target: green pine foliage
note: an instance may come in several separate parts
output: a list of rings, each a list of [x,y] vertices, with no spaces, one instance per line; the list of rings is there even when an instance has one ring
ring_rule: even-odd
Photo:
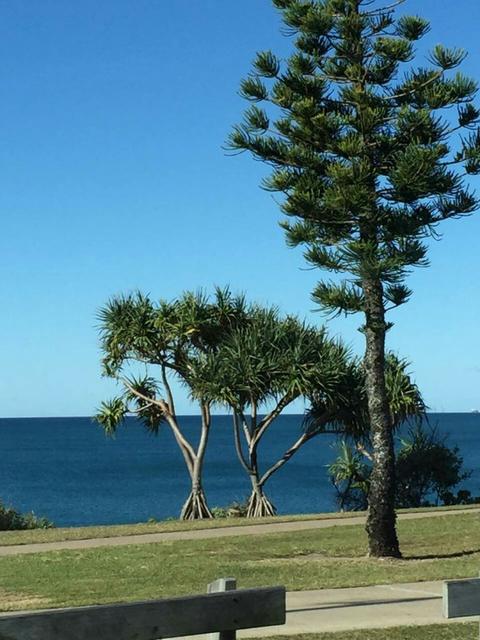
[[[349,314],[365,310],[363,284],[368,278],[382,281],[384,305],[388,309],[404,304],[412,294],[403,282],[411,267],[427,265],[426,239],[436,233],[439,222],[473,213],[478,203],[465,181],[466,174],[477,175],[480,171],[479,110],[472,104],[478,85],[456,70],[465,58],[464,50],[436,45],[423,66],[414,66],[415,42],[429,31],[429,22],[417,16],[395,17],[395,7],[384,9],[368,0],[273,0],[294,43],[293,54],[284,61],[270,51],[258,52],[249,76],[241,84],[240,94],[252,103],[241,124],[234,128],[229,140],[230,149],[249,152],[272,166],[272,174],[263,182],[266,189],[284,194],[281,209],[287,218],[282,222],[289,244],[305,246],[305,258],[312,266],[346,276],[344,281],[321,282],[313,293],[314,300],[329,312]]]

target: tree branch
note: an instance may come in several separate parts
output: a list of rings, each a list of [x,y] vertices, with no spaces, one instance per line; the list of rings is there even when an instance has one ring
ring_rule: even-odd
[[[303,433],[291,447],[286,451],[282,457],[263,474],[259,482],[260,486],[263,486],[267,480],[291,458],[300,448],[304,444],[315,435]]]
[[[162,411],[171,429],[184,457],[189,473],[193,473],[194,462],[196,457],[195,451],[190,443],[185,437],[181,431],[176,420],[176,417],[169,411],[168,403],[164,400],[150,397],[145,395],[137,390],[130,384],[126,378],[122,378],[122,381],[126,388],[138,398],[150,404],[158,406]]]
[[[176,415],[175,410],[175,406],[172,392],[171,387],[169,383],[166,371],[166,364],[162,362],[161,367],[161,372],[162,380],[167,396],[168,403],[171,413],[174,417]]]
[[[251,447],[249,448],[256,447],[266,431],[272,423],[278,416],[295,398],[290,395],[291,394],[287,394],[281,398],[277,405],[272,412],[265,417],[259,424],[253,435]]]
[[[238,415],[235,410],[233,413],[233,419],[234,439],[237,455],[242,466],[249,475],[253,471],[246,460],[241,444],[240,435],[240,431],[238,419]]]

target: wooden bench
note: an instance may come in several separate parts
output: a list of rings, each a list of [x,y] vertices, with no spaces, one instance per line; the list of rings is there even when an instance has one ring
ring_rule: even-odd
[[[209,594],[142,602],[37,611],[17,614],[0,614],[0,640],[149,640],[217,632],[220,640],[230,640],[235,637],[235,630],[285,624],[285,587],[246,589],[236,589],[234,579],[220,579],[209,585]]]

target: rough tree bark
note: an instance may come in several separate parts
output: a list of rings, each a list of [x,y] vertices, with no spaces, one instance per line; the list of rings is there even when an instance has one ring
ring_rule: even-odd
[[[364,329],[366,341],[365,361],[366,377],[366,385],[373,451],[373,467],[370,481],[368,518],[366,527],[369,539],[369,555],[375,557],[401,557],[395,524],[396,520],[395,507],[395,461],[393,432],[385,382],[385,337],[387,326],[385,320],[385,314],[382,285],[380,281],[363,281],[366,323]]]

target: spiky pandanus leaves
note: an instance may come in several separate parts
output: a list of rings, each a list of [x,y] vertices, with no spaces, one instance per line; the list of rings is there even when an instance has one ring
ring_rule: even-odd
[[[360,359],[355,359],[350,362],[343,378],[335,404],[331,407],[322,393],[317,391],[310,398],[310,406],[305,415],[304,427],[307,432],[314,433],[333,432],[356,442],[361,446],[372,444],[370,440],[371,429],[368,408],[365,367]],[[396,431],[404,422],[411,420],[421,420],[425,417],[427,409],[419,388],[409,373],[410,364],[406,359],[400,358],[390,351],[386,356],[386,386],[391,423]],[[327,411],[332,413],[332,419],[326,424],[323,418]]]
[[[124,422],[128,415],[135,415],[137,419],[147,430],[156,435],[162,423],[166,421],[166,411],[156,404],[156,398],[159,388],[157,382],[149,376],[139,377],[133,376],[124,380],[124,390],[122,394],[108,401],[102,402],[94,418],[108,436],[114,436],[117,430]]]
[[[251,307],[248,321],[231,333],[222,344],[218,352],[219,371],[218,386],[214,391],[216,400],[243,411],[253,403],[257,406],[285,397],[290,402],[317,387],[326,394],[335,399],[337,382],[340,378],[348,356],[348,350],[341,342],[331,339],[323,329],[310,326],[293,316],[282,317],[276,308]]]
[[[400,555],[395,528],[393,440],[385,388],[385,334],[390,325],[384,317],[387,310],[404,304],[412,294],[403,282],[413,267],[427,265],[427,237],[436,234],[439,222],[468,215],[476,209],[478,203],[464,176],[480,174],[480,112],[473,102],[477,89],[476,83],[457,71],[466,53],[437,44],[424,64],[415,66],[415,43],[430,30],[427,20],[416,16],[396,16],[397,2],[386,8],[370,0],[273,0],[293,41],[293,53],[284,61],[270,51],[258,53],[248,78],[241,83],[241,95],[253,104],[242,123],[235,127],[228,142],[233,151],[247,151],[273,168],[263,187],[283,194],[281,209],[287,217],[282,223],[289,244],[305,246],[305,259],[313,266],[340,275],[345,281],[322,282],[314,292],[314,300],[331,313],[364,313],[365,320],[367,391],[375,457],[368,528],[371,555]]]
[[[328,471],[332,483],[336,489],[339,506],[341,511],[350,508],[357,510],[366,508],[366,496],[368,495],[369,481],[369,468],[360,452],[351,447],[345,439],[340,441],[339,446],[339,455],[328,467]]]

